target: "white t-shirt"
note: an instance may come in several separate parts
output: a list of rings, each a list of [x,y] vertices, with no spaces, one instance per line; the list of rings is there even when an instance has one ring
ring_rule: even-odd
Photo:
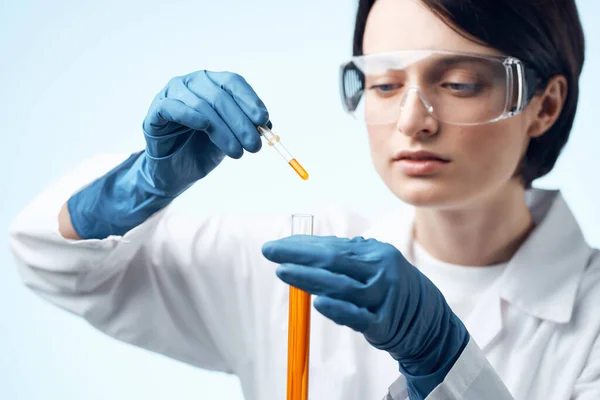
[[[464,321],[476,305],[479,298],[493,283],[502,273],[507,265],[507,263],[503,263],[494,265],[481,267],[477,266],[464,266],[447,263],[436,259],[432,256],[416,241],[412,241],[412,258],[415,266],[435,284],[444,296],[447,302],[455,314]]]

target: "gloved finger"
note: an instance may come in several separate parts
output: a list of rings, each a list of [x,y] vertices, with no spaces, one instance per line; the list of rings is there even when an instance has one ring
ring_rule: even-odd
[[[198,130],[202,131],[206,129],[210,126],[210,122],[207,116],[188,106],[182,102],[176,99],[163,98],[153,103],[144,122],[144,130],[151,130],[146,127],[158,129],[170,123],[175,123],[184,127],[184,130],[179,130],[176,134],[183,132],[188,129]]]
[[[377,291],[373,288],[367,286],[345,275],[333,273],[327,270],[299,265],[293,264],[282,264],[276,270],[277,276],[283,281],[292,286],[296,287],[314,295],[325,296],[350,302],[355,304],[360,307],[371,307],[381,302],[381,298],[384,294]]]
[[[182,82],[188,92],[194,97],[202,99],[209,103],[235,136],[241,145],[248,151],[254,153],[258,152],[262,146],[261,138],[255,124],[249,118],[235,101],[231,95],[217,84],[204,72],[192,74],[184,78]]]
[[[265,243],[262,247],[262,254],[271,261],[279,264],[290,263],[311,266],[346,275],[360,282],[366,282],[376,274],[378,270],[376,260],[369,257],[365,257],[364,248],[361,243],[354,239],[339,238],[334,236],[294,235]]]
[[[187,77],[178,77],[171,80],[167,87],[167,92],[165,93],[168,97],[177,99],[200,112],[205,113],[213,123],[214,132],[210,128],[204,131],[209,134],[210,140],[218,146],[224,153],[233,158],[240,158],[243,154],[243,144],[239,139],[238,135],[231,130],[231,124],[226,121],[222,113],[219,113],[210,102],[190,89],[186,84]],[[241,110],[234,104],[232,105],[239,115],[233,116],[239,119],[244,119],[252,129],[256,129]],[[207,81],[202,89],[208,92],[219,90],[212,82]],[[260,148],[261,142],[257,132],[256,132],[255,143],[250,145],[250,150],[255,151],[257,147]],[[229,97],[227,93],[223,93],[223,97]],[[207,107],[207,102],[211,109]],[[228,100],[233,103],[231,99]]]
[[[234,158],[240,158],[243,154],[243,149],[233,134],[226,125],[208,103],[201,99],[197,105],[193,108],[178,99],[168,98],[163,98],[157,102],[152,111],[157,115],[151,120],[170,122],[175,122],[186,127],[199,131],[205,132],[216,146],[228,156]]]
[[[374,314],[373,314],[366,309],[357,306],[353,303],[331,298],[326,296],[319,296],[314,300],[313,304],[316,310],[329,319],[338,324],[350,327],[352,329],[361,333],[365,332],[372,324],[375,318]]]
[[[205,71],[206,76],[219,87],[228,93],[247,116],[256,126],[261,126],[266,124],[269,119],[269,114],[265,105],[253,89],[241,75],[229,72],[219,72]]]

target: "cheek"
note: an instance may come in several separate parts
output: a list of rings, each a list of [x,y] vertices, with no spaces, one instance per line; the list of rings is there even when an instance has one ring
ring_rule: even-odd
[[[383,129],[380,127],[368,127],[367,129],[371,156],[376,170],[381,174],[386,166],[387,161],[390,155],[389,152],[391,151],[389,147],[390,135],[389,129]]]
[[[461,154],[461,164],[468,169],[467,174],[484,179],[496,178],[507,179],[513,175],[524,152],[527,141],[526,136],[518,125],[518,121],[507,120],[497,123],[465,130],[459,135],[460,140],[455,143],[455,150]]]

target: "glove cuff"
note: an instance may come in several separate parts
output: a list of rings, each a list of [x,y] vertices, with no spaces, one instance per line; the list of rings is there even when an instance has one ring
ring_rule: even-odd
[[[445,332],[442,332],[441,339],[434,341],[424,356],[418,360],[407,362],[404,360],[399,360],[399,370],[405,377],[407,381],[407,387],[410,395],[410,399],[425,399],[433,389],[443,382],[445,378],[466,347],[470,339],[470,335],[458,317],[451,310],[447,310],[450,314],[447,323],[442,325],[446,327]]]

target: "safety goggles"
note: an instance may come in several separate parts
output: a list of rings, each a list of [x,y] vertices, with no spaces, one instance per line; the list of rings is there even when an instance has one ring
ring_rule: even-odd
[[[493,56],[432,50],[409,50],[352,57],[340,67],[340,91],[343,105],[346,112],[369,125],[380,125],[397,123],[399,116],[409,103],[419,102],[435,118],[441,122],[457,125],[478,125],[505,119],[520,113],[527,105],[535,93],[537,82],[536,72],[514,57]]]

